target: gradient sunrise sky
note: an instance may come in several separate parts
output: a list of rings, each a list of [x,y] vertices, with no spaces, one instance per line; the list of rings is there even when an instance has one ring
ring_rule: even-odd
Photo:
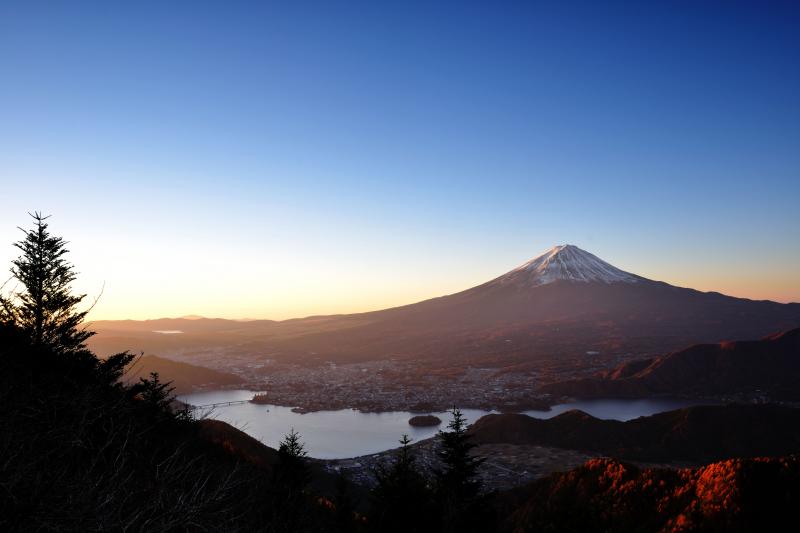
[[[29,210],[52,214],[51,229],[67,238],[81,276],[77,288],[93,296],[106,287],[92,318],[151,318],[191,314],[236,318],[276,318],[376,309],[458,291],[493,278],[556,244],[573,243],[628,271],[674,284],[758,299],[800,300],[800,2],[483,3],[288,2],[284,5],[250,2],[8,2],[0,5],[0,262],[9,265]]]

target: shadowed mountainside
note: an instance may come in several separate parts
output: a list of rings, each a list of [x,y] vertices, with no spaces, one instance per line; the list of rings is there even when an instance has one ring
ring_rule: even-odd
[[[153,372],[158,373],[160,378],[163,382],[171,382],[171,386],[174,387],[174,394],[182,394],[189,393],[199,388],[214,389],[224,388],[241,384],[243,380],[235,375],[155,356],[146,355],[136,359],[134,363],[129,366],[124,377],[127,382],[135,382],[142,377],[147,377]]]
[[[0,531],[229,531],[286,530],[284,486],[275,479],[277,452],[223,422],[193,420],[182,414],[172,412],[146,394],[116,381],[116,375],[107,373],[107,360],[99,361],[90,354],[66,355],[45,349],[32,348],[24,336],[0,322],[0,487]],[[310,495],[294,503],[303,519],[296,531],[331,531],[331,511]],[[331,476],[312,467],[314,486],[333,486]]]
[[[800,328],[756,341],[741,341],[697,345],[660,357],[627,363],[599,378],[587,378],[543,386],[540,391],[559,396],[568,396],[580,398],[622,397],[643,397],[656,394],[707,395],[765,392],[775,399],[800,400]]]
[[[269,470],[277,463],[279,458],[276,450],[267,446],[258,440],[225,422],[211,419],[198,420],[198,436],[203,440],[220,447],[233,456],[264,469]]]
[[[731,405],[727,406],[697,406],[661,413],[624,422],[598,419],[578,410],[570,411],[550,419],[542,420],[519,414],[493,414],[484,416],[474,423],[470,430],[476,443],[530,444],[596,452],[620,458],[663,462],[676,460],[700,463],[734,457],[772,456],[800,453],[800,409],[767,405]]]

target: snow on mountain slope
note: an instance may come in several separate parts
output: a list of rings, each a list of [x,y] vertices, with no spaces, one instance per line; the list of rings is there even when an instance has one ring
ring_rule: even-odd
[[[621,270],[576,246],[567,244],[554,247],[543,254],[533,259],[495,280],[495,282],[503,285],[512,283],[533,286],[545,285],[560,280],[577,282],[630,283],[636,283],[645,279]]]

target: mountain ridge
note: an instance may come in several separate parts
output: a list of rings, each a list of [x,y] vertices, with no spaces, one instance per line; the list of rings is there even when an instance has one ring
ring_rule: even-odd
[[[746,394],[769,393],[772,398],[794,401],[800,400],[800,327],[791,330],[766,336],[762,340],[750,341],[726,341],[714,344],[698,344],[666,355],[624,363],[600,376],[552,384],[542,387],[541,391],[546,393],[581,398],[614,397],[641,397],[659,394]]]
[[[537,419],[524,414],[509,413],[485,415],[475,422],[469,429],[475,443],[529,444],[595,452],[624,459],[661,462],[687,461],[699,464],[736,457],[779,456],[800,453],[800,409],[775,405],[756,405],[732,404],[720,406],[696,406],[664,412],[623,422],[599,419],[579,410],[571,410],[549,419]]]

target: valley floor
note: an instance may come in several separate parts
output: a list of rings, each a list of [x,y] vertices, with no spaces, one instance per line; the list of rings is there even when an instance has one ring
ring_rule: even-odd
[[[479,476],[485,491],[504,490],[522,485],[555,472],[565,471],[575,468],[594,456],[573,450],[527,445],[497,444],[487,444],[476,447],[473,454],[486,459],[479,469]],[[341,473],[354,483],[366,487],[372,487],[376,484],[374,471],[382,465],[389,465],[397,450],[388,450],[379,453],[348,459],[326,460],[315,460],[331,473]],[[412,445],[416,460],[424,472],[432,472],[441,467],[436,453],[440,445],[439,439],[435,437],[418,442]]]
[[[556,472],[564,472],[577,468],[590,459],[602,457],[599,453],[589,453],[561,448],[532,445],[502,444],[481,444],[474,449],[474,455],[485,459],[478,472],[483,488],[487,492],[508,490],[548,476]],[[352,482],[367,488],[372,488],[376,484],[374,471],[382,465],[389,465],[397,450],[388,450],[383,452],[347,459],[325,460],[313,460],[331,474],[343,474]],[[415,443],[412,447],[417,462],[425,472],[432,472],[440,466],[436,453],[439,448],[439,439],[434,437]],[[683,468],[697,466],[697,464],[686,462],[657,463],[628,461],[642,468]]]

